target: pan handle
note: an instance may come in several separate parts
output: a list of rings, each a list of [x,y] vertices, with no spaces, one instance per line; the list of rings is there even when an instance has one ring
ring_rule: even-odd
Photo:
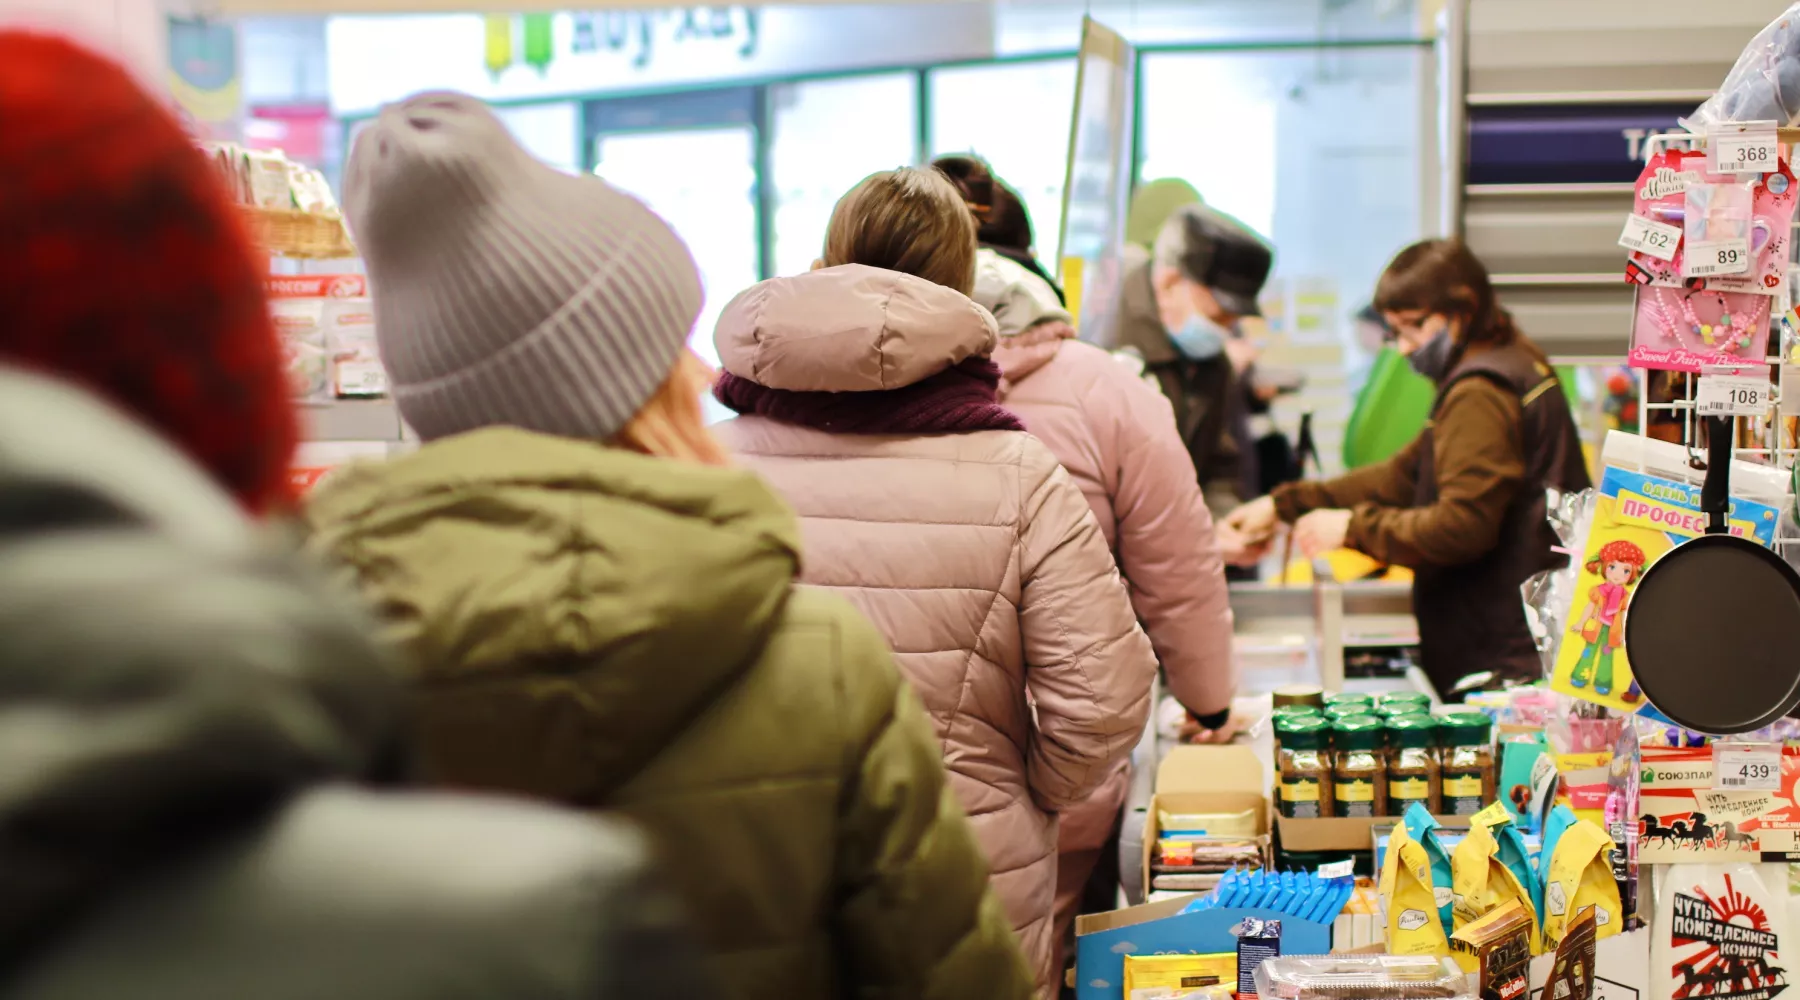
[[[1707,416],[1706,421],[1708,436],[1708,464],[1702,487],[1701,509],[1709,518],[1706,534],[1729,534],[1728,516],[1730,503],[1730,467],[1732,456],[1733,418],[1729,416]]]

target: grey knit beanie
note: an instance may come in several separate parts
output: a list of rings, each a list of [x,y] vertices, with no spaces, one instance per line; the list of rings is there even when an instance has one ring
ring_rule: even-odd
[[[668,225],[637,200],[594,177],[571,177],[539,162],[522,149],[485,105],[461,94],[424,94],[385,108],[357,139],[344,178],[346,211],[370,278],[380,350],[400,413],[426,441],[497,424],[566,436],[601,440],[615,436],[666,380],[704,301],[699,278],[689,251]]]

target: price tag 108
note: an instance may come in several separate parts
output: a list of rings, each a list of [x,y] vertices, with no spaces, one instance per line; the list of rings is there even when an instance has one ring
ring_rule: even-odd
[[[1682,267],[1685,277],[1701,277],[1742,274],[1750,269],[1751,261],[1747,241],[1743,239],[1694,242],[1687,245]]]
[[[1707,375],[1699,379],[1695,405],[1696,413],[1701,416],[1763,416],[1774,402],[1773,384],[1766,378],[1757,376]]]
[[[1779,169],[1779,146],[1774,132],[1747,133],[1712,137],[1708,142],[1716,161],[1713,172],[1739,174],[1767,174]]]
[[[1627,218],[1624,229],[1618,241],[1620,246],[1666,261],[1673,259],[1682,240],[1683,230],[1679,227],[1658,222],[1632,213]]]
[[[1780,791],[1782,778],[1782,753],[1779,745],[1718,743],[1714,745],[1715,778],[1713,784],[1716,790],[1747,791]]]

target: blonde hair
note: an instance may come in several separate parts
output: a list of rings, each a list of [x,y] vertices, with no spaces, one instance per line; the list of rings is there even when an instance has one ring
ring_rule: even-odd
[[[613,440],[614,445],[646,455],[714,466],[727,466],[731,463],[724,445],[706,428],[699,398],[710,390],[715,377],[713,371],[690,350],[683,348],[667,379]]]
[[[937,169],[905,168],[872,174],[838,201],[827,229],[823,265],[861,264],[910,274],[970,295],[975,285],[977,245],[976,219],[962,195],[950,179]]]

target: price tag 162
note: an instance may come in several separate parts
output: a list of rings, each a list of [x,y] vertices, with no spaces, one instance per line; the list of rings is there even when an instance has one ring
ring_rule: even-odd
[[[1714,749],[1715,778],[1713,784],[1716,790],[1747,791],[1780,791],[1782,781],[1782,754],[1780,745],[1770,744],[1716,743]]]
[[[1774,402],[1773,384],[1765,377],[1729,375],[1705,375],[1699,379],[1695,405],[1696,413],[1701,416],[1763,416]]]
[[[1665,261],[1672,261],[1682,240],[1683,230],[1679,227],[1658,222],[1632,213],[1627,218],[1623,231],[1618,241],[1619,246]]]
[[[1742,274],[1750,269],[1750,256],[1747,242],[1744,238],[1712,241],[1694,242],[1687,245],[1682,267],[1685,277],[1700,277]]]
[[[1713,172],[1737,174],[1766,174],[1779,170],[1779,146],[1774,132],[1751,132],[1742,134],[1714,136],[1709,141],[1709,146],[1716,161]]]

